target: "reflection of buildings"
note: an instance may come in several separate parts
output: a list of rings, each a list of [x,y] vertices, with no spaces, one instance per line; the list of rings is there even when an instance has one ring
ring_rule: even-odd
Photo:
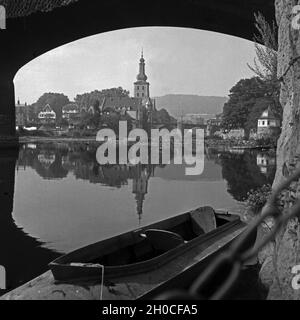
[[[244,201],[248,197],[247,193],[251,190],[255,190],[267,184],[272,184],[275,176],[276,166],[272,165],[268,166],[267,174],[262,173],[260,165],[258,165],[257,159],[263,158],[258,156],[256,152],[247,151],[243,154],[232,154],[224,151],[220,157],[222,168],[222,174],[223,178],[227,181],[228,191],[237,201]],[[270,152],[270,157],[276,157],[274,156]]]
[[[148,192],[148,181],[153,171],[153,167],[149,165],[150,166],[144,166],[140,164],[135,167],[135,174],[133,178],[132,191],[133,194],[135,194],[135,198],[137,205],[137,212],[139,219],[140,222],[142,217],[143,211],[143,203],[145,199],[145,196]]]
[[[56,157],[55,158],[55,154],[51,154],[43,153],[41,154],[39,154],[38,157],[39,162],[46,168],[49,168],[51,164],[52,165],[55,161]]]
[[[88,180],[91,183],[117,188],[127,185],[129,180],[132,180],[132,193],[135,194],[135,199],[137,203],[137,213],[140,220],[143,212],[143,203],[148,190],[148,181],[156,166],[136,164],[138,165],[127,165],[123,164],[119,165],[98,165],[96,158],[97,145],[87,145],[83,143],[65,144],[59,144],[51,143],[45,144],[39,143],[33,149],[31,144],[24,145],[20,152],[18,163],[18,167],[24,166],[24,170],[28,166],[32,167],[39,175],[45,179],[57,179],[67,177],[68,173],[72,172],[76,179]]]
[[[17,227],[13,215],[14,192],[15,174],[15,166],[18,155],[16,150],[8,150],[0,151],[0,198],[1,204],[0,227],[0,265],[6,268],[7,282],[7,289],[11,290],[21,285],[37,276],[47,270],[49,262],[58,256],[58,254],[41,247],[42,243],[25,233],[22,229]],[[0,294],[2,293],[0,289]]]
[[[24,168],[29,167],[33,168],[42,178],[47,179],[61,179],[66,177],[68,172],[62,165],[62,152],[64,151],[54,149],[52,144],[47,145],[35,144],[28,144],[23,146],[20,150],[19,156],[17,164],[17,169],[24,167]]]
[[[276,165],[276,157],[266,153],[266,154],[259,153],[258,155],[257,153],[257,165],[260,169],[261,173],[262,173],[267,176],[270,172],[273,172]]]
[[[228,151],[232,154],[236,154],[243,155],[245,153],[245,149],[240,148],[242,149],[240,149],[236,148],[238,149],[229,148]]]

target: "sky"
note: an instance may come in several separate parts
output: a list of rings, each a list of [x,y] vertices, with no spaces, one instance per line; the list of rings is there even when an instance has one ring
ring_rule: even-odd
[[[152,97],[170,94],[190,94],[210,96],[228,96],[230,90],[240,79],[252,77],[254,73],[248,68],[247,63],[252,64],[255,55],[254,44],[247,40],[222,34],[194,29],[169,27],[139,27],[108,32],[84,38],[57,48],[48,52],[33,60],[19,70],[14,79],[16,99],[20,99],[21,103],[33,103],[45,92],[65,93],[72,101],[77,94],[120,86],[133,93],[133,83],[136,79],[142,47],[146,64],[146,72],[150,86],[150,93]]]

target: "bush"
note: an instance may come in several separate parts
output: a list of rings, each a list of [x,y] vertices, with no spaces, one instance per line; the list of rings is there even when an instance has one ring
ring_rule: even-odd
[[[251,191],[247,193],[247,198],[245,199],[246,205],[249,209],[251,209],[256,215],[263,208],[272,192],[272,190],[271,185],[267,184],[269,185],[263,185],[262,187],[255,190],[249,190]]]
[[[262,146],[270,146],[268,145],[275,146],[277,143],[278,137],[274,136],[270,137],[266,136],[267,137],[263,137],[256,139],[256,141],[257,145]]]
[[[219,141],[224,139],[220,136],[214,135],[209,135],[211,136],[207,136],[207,139],[215,141]]]
[[[79,138],[80,136],[81,138],[81,133],[78,131],[74,131],[73,133],[73,137]]]

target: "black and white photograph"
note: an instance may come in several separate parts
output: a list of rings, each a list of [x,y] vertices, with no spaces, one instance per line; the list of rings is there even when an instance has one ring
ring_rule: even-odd
[[[0,303],[5,305],[8,300],[74,300],[97,301],[97,318],[103,319],[169,316],[200,317],[202,302],[209,300],[300,300],[300,1],[294,0],[182,0],[148,1],[124,0],[0,0]]]

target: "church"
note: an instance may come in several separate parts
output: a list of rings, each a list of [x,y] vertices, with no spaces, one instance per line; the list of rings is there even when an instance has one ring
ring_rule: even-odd
[[[104,98],[100,106],[102,113],[119,112],[123,114],[127,114],[134,120],[137,127],[145,120],[145,117],[147,117],[147,122],[151,123],[152,115],[155,110],[156,112],[155,100],[150,98],[150,84],[147,80],[148,78],[145,71],[145,61],[142,51],[141,56],[139,63],[139,72],[134,83],[134,97],[110,97]]]

